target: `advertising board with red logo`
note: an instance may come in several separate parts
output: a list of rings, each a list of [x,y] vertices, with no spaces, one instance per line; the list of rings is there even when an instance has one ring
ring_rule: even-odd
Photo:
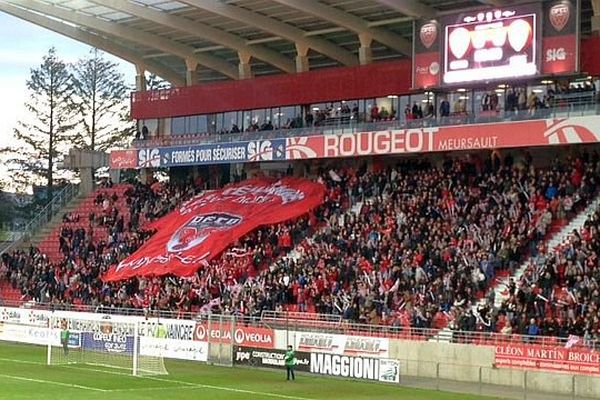
[[[413,87],[425,89],[432,87],[440,86],[440,35],[438,22],[434,20],[426,20],[424,21],[416,21],[414,25],[413,40],[414,55],[413,60]]]
[[[552,347],[535,345],[517,344],[508,344],[495,346],[495,363],[496,367],[527,369],[587,374],[600,376],[600,353],[586,348],[578,348]]]
[[[109,158],[109,162],[110,168],[115,169],[123,169],[138,168],[138,151],[134,149],[130,149],[128,150],[117,150],[111,151]]]
[[[389,357],[389,339],[385,338],[380,338],[333,334],[305,332],[296,332],[295,337],[295,349],[299,351],[327,353],[350,356],[373,357]]]
[[[371,131],[342,134],[326,134],[286,138],[280,140],[285,141],[285,161],[323,158],[388,155],[411,153],[442,152],[487,149],[530,147],[586,143],[596,143],[600,141],[600,118],[596,116],[577,117],[477,124]],[[235,220],[227,219],[223,221],[235,225]],[[167,263],[166,258],[161,263]]]
[[[296,138],[289,138],[286,148],[288,159],[330,158],[400,154],[487,149],[510,148],[587,143],[597,143],[600,139],[600,118],[594,116],[573,118],[505,123],[388,130],[384,131],[350,133],[339,135],[327,135]]]
[[[275,341],[275,334],[273,330],[268,328],[247,326],[233,326],[229,323],[209,322],[196,323],[194,335],[194,340],[204,342],[215,343],[234,344],[240,346],[254,347],[258,348],[273,349]]]
[[[556,0],[558,1],[545,2],[543,6],[543,32],[542,55],[542,73],[547,74],[558,74],[573,73],[579,71],[579,57],[578,53],[579,37],[579,29],[578,16],[575,3],[571,0]]]
[[[280,180],[265,178],[257,178],[230,185],[219,190],[203,193],[193,198],[171,213],[147,226],[147,229],[156,229],[157,233],[133,254],[110,269],[102,278],[106,281],[115,281],[137,276],[153,276],[171,274],[182,276],[190,276],[196,273],[198,269],[220,254],[223,250],[253,230],[263,225],[271,225],[298,217],[315,208],[323,202],[324,188],[322,184],[306,179],[287,177]]]

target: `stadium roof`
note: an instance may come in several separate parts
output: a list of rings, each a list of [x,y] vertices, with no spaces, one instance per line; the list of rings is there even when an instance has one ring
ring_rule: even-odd
[[[0,11],[31,22],[106,51],[131,62],[141,68],[155,73],[177,85],[183,85],[186,80],[186,71],[196,69],[196,81],[208,81],[293,72],[332,66],[347,65],[411,57],[412,20],[485,5],[500,6],[522,2],[514,0],[176,0],[0,0]],[[593,5],[600,9],[600,0],[582,0],[582,34],[590,34]]]

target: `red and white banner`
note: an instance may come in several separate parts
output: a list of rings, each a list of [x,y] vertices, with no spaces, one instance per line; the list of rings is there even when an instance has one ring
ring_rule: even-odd
[[[295,348],[299,351],[328,353],[351,356],[374,357],[389,357],[389,339],[385,338],[379,338],[334,334],[303,332],[296,332],[295,339]]]
[[[111,151],[109,158],[109,164],[111,169],[123,169],[138,168],[138,151],[135,149],[129,149],[127,150],[115,150]]]
[[[286,142],[286,156],[288,160],[318,158],[328,158],[434,152],[521,147],[557,145],[585,143],[595,143],[600,141],[600,118],[595,116],[560,119],[536,120],[520,122],[404,129],[382,131],[351,133],[339,135],[329,135],[289,138]]]
[[[275,348],[275,334],[272,329],[257,327],[249,327],[243,326],[232,328],[229,323],[220,324],[216,322],[210,324],[206,323],[197,323],[195,329],[194,336],[194,340],[203,342],[232,344],[232,334],[234,344],[241,346],[255,347],[269,349]]]
[[[579,72],[578,46],[579,42],[579,24],[577,20],[577,16],[579,12],[577,5],[577,1],[567,0],[551,0],[543,3],[543,30],[542,53],[542,65],[541,72],[544,74],[564,74]]]
[[[413,65],[413,88],[420,88],[424,89],[439,86],[441,73],[440,68],[440,38],[441,36],[439,24],[433,20],[427,20],[423,21],[415,21],[413,36],[413,46],[414,50]]]
[[[529,369],[587,374],[600,376],[600,353],[589,349],[584,348],[568,349],[564,347],[552,347],[535,345],[513,344],[501,345],[495,347],[495,364],[497,367]]]
[[[281,180],[258,178],[231,185],[219,190],[201,194],[182,205],[179,209],[154,222],[150,227],[158,230],[156,234],[131,256],[111,268],[102,278],[106,281],[115,281],[137,276],[152,276],[170,274],[181,276],[191,276],[203,265],[220,254],[225,249],[251,231],[263,225],[272,225],[301,216],[321,204],[324,197],[324,188],[321,184],[304,179],[287,177]]]

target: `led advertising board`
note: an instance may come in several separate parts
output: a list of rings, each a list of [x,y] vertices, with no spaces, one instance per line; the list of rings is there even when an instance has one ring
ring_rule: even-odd
[[[515,78],[537,77],[570,74],[579,72],[579,42],[580,38],[579,19],[580,6],[578,0],[545,0],[545,1],[511,6],[488,8],[443,16],[437,19],[415,21],[413,31],[413,89],[424,89],[491,81],[505,82]]]
[[[538,75],[539,69],[539,56],[540,42],[539,15],[540,7],[533,6],[464,13],[444,21],[443,56],[443,84],[454,84],[466,82],[494,80],[508,78]]]

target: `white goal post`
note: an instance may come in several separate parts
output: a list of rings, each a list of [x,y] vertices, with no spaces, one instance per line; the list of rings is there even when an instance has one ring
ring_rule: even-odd
[[[47,350],[47,365],[84,364],[124,370],[134,375],[164,375],[168,373],[165,367],[164,358],[144,351],[140,344],[144,339],[140,334],[140,322],[134,319],[127,320],[125,316],[115,320],[104,315],[68,317],[53,315],[49,320],[50,338]]]

